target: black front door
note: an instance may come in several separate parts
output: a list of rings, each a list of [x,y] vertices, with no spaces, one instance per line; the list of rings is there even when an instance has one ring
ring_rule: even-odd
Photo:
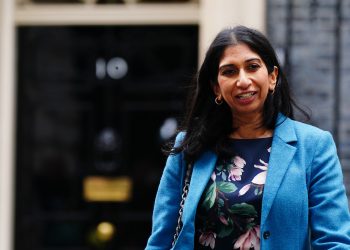
[[[172,137],[183,112],[185,91],[197,66],[198,26],[100,26],[34,27],[18,27],[18,66],[16,176],[16,203],[15,250],[122,249],[144,249],[151,227],[151,215],[155,193],[165,161],[160,147],[166,140]]]

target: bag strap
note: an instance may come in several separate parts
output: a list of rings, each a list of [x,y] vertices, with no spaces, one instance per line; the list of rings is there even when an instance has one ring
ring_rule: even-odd
[[[182,217],[184,205],[189,191],[190,180],[192,172],[192,169],[193,167],[191,163],[189,163],[187,167],[187,169],[184,184],[182,191],[180,206],[179,210],[179,214],[177,222],[177,226],[175,232],[172,244],[172,246],[174,246],[177,240],[182,227]]]

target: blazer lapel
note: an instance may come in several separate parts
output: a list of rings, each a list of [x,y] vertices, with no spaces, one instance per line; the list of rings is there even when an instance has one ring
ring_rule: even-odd
[[[270,156],[268,169],[266,181],[264,188],[264,192],[263,196],[262,207],[261,224],[264,224],[267,217],[269,213],[276,195],[284,177],[287,170],[293,158],[296,151],[296,147],[292,146],[292,142],[298,141],[295,133],[293,121],[280,114],[278,117],[274,133]]]
[[[189,192],[185,203],[183,217],[184,225],[187,220],[194,221],[194,218],[197,207],[197,205],[209,179],[213,172],[217,157],[215,153],[211,151],[207,151],[195,162],[190,183]]]

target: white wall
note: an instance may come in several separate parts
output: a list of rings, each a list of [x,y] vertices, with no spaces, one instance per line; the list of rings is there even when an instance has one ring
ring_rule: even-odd
[[[203,59],[205,52],[217,33],[222,29],[229,26],[242,25],[257,29],[265,33],[266,28],[266,23],[265,19],[266,12],[265,10],[266,0],[200,0],[200,46],[200,62]]]
[[[14,166],[13,162],[14,128],[14,85],[14,31],[13,10],[14,0],[1,0],[0,3],[0,250],[9,250],[13,249],[12,245],[13,225],[13,170]]]

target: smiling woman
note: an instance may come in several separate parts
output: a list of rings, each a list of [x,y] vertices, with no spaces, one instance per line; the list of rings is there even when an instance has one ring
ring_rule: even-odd
[[[272,93],[275,89],[278,73],[277,67],[273,68],[272,72],[268,72],[267,68],[263,60],[245,44],[236,44],[238,45],[227,47],[224,51],[222,57],[219,63],[219,70],[217,84],[214,85],[214,91],[219,101],[223,98],[232,111],[234,126],[239,130],[241,125],[245,123],[255,121],[258,127],[262,119],[263,107],[269,91]],[[232,137],[238,137],[239,131],[236,130]],[[272,131],[269,131],[268,135],[272,136]],[[259,133],[257,130],[255,133]]]
[[[198,250],[225,249],[256,250],[334,249],[343,250],[350,249],[350,218],[341,169],[334,142],[330,133],[309,125],[293,120],[293,109],[298,107],[291,97],[289,86],[270,43],[260,32],[241,26],[225,29],[218,34],[207,51],[204,61],[194,81],[194,88],[183,124],[174,146],[169,152],[169,156],[160,183],[154,207],[152,233],[146,246],[147,250],[165,249]],[[192,169],[190,184],[188,188],[188,173]],[[181,195],[184,178],[186,184]],[[175,241],[172,242],[176,227]]]

